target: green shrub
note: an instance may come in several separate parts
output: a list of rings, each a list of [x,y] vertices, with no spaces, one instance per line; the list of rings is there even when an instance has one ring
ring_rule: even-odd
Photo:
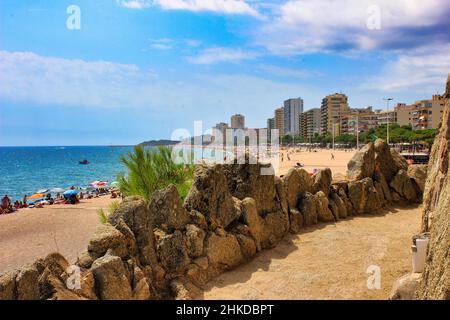
[[[133,151],[126,156],[121,157],[121,160],[128,170],[128,175],[121,174],[118,178],[120,191],[127,196],[136,195],[141,196],[148,201],[154,191],[160,190],[171,184],[176,186],[182,198],[184,198],[192,184],[194,167],[190,165],[175,163],[172,159],[172,149],[168,147],[159,147],[156,149],[145,149],[141,146],[136,146]]]
[[[108,219],[109,215],[115,212],[120,205],[120,202],[116,200],[109,204],[107,211],[106,212],[103,208],[97,209],[97,214],[99,218],[101,223],[104,224],[108,223]]]

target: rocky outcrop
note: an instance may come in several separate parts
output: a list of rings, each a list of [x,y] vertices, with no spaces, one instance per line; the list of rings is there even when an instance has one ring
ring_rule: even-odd
[[[407,172],[408,176],[413,180],[418,187],[420,191],[421,194],[423,194],[425,188],[425,184],[427,177],[427,165],[415,164],[413,164],[408,166]]]
[[[449,253],[450,243],[450,235],[449,231],[450,221],[450,148],[450,73],[447,80],[446,91],[444,95],[445,102],[441,125],[433,145],[427,171],[427,178],[424,191],[423,208],[422,231],[426,231],[430,232],[430,238],[428,246],[428,252],[426,260],[426,264],[417,293],[418,299],[450,299],[450,257]]]
[[[394,284],[390,297],[391,300],[415,300],[415,293],[418,287],[420,281],[421,275],[420,273],[410,273],[396,280]]]
[[[184,204],[186,209],[190,211],[195,210],[203,214],[208,218],[209,222],[215,226],[226,228],[230,223],[238,218],[240,213],[236,210],[235,203],[228,187],[228,182],[222,165],[207,166],[205,165],[199,165],[195,171],[195,179],[192,187],[186,197]],[[273,194],[276,191],[273,185]]]
[[[382,204],[379,201],[379,196],[371,178],[365,178],[358,181],[351,181],[348,186],[349,190],[349,198],[352,203],[354,209],[354,213],[359,214],[371,214],[380,212]]]
[[[183,229],[190,221],[190,217],[189,214],[183,206],[175,185],[172,185],[160,191],[153,192],[149,205],[149,208],[152,219],[152,224],[154,227],[158,227],[167,232],[172,232]]]
[[[317,193],[321,191],[327,196],[329,195],[331,183],[332,181],[332,174],[330,168],[325,168],[327,169],[319,170],[314,177],[313,188],[312,186],[313,193]]]
[[[303,169],[291,168],[282,179],[284,187],[286,191],[287,199],[289,208],[297,208],[299,200],[305,196],[306,192],[311,192],[313,183],[312,179],[306,170]]]
[[[400,196],[404,197],[407,201],[412,202],[413,202],[417,200],[417,194],[416,189],[412,181],[405,170],[401,169],[402,170],[399,170],[390,183],[390,185]]]
[[[372,177],[375,167],[375,154],[374,143],[370,142],[367,144],[358,151],[355,154],[349,162],[347,166],[348,168],[347,175],[350,180],[359,180],[368,177]]]

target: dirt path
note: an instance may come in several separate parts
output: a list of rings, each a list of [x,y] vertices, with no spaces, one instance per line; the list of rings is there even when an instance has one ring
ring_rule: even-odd
[[[289,236],[274,248],[260,253],[250,262],[220,276],[207,285],[201,298],[208,299],[387,299],[395,279],[411,270],[411,257],[410,252],[411,236],[420,230],[420,209],[416,207],[408,207],[393,210],[385,215],[367,216],[360,216],[340,221],[334,224],[319,224],[303,230],[300,234]],[[368,275],[365,270],[372,264],[381,267],[381,288],[377,290],[368,290],[367,285]]]
[[[49,253],[57,251],[64,255],[71,262],[75,262],[78,254],[85,250],[92,235],[100,224],[99,218],[96,211],[99,208],[106,208],[113,200],[107,196],[98,198],[85,200],[76,205],[57,205],[49,206],[39,209],[22,209],[15,213],[6,215],[0,215],[0,273],[19,267],[24,264],[33,262],[37,259],[45,257]]]

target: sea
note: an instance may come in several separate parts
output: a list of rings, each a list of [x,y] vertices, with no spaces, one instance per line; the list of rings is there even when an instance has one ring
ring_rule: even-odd
[[[62,146],[60,147],[0,147],[0,198],[7,194],[13,200],[22,200],[25,194],[30,195],[41,189],[61,188],[66,189],[72,186],[85,187],[96,180],[112,182],[116,180],[119,173],[126,173],[126,169],[120,161],[120,156],[132,151],[132,146],[115,147],[107,146]],[[90,163],[86,165],[78,164],[85,159]]]

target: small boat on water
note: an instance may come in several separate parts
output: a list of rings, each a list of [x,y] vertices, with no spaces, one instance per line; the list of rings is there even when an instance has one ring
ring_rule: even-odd
[[[84,159],[85,160],[79,161],[79,164],[84,165],[85,165],[89,164],[88,160]]]

